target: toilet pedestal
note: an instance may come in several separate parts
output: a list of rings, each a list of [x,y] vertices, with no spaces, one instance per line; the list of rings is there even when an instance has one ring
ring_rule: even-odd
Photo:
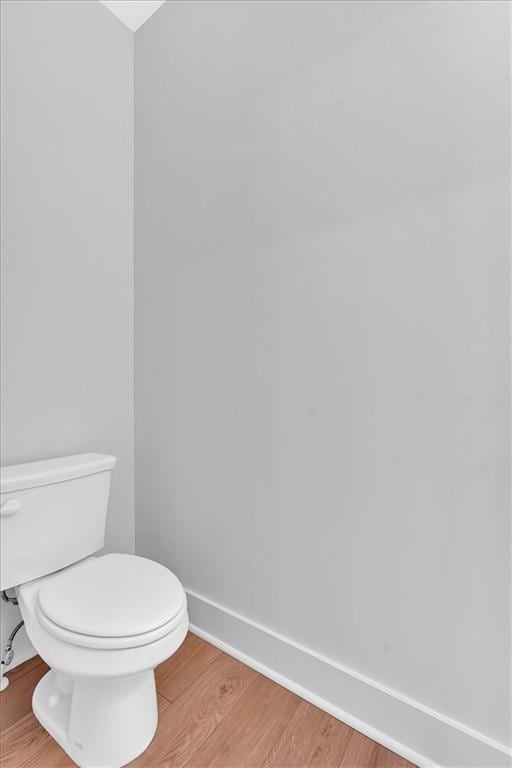
[[[34,713],[41,724],[80,768],[120,768],[133,760],[145,750],[155,734],[158,718],[154,673],[152,669],[122,678],[71,679],[51,670],[39,682],[34,692],[32,703]]]

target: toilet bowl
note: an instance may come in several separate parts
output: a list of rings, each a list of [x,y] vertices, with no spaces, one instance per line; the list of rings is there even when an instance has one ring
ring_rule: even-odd
[[[156,696],[153,669],[176,651],[185,638],[188,622],[185,592],[177,578],[167,569],[152,561],[132,555],[110,554],[97,558],[91,557],[58,572],[20,586],[17,590],[19,604],[31,642],[51,669],[40,681],[33,694],[33,711],[43,726],[79,766],[123,766],[144,750],[152,740],[157,724]]]
[[[126,554],[90,555],[102,546],[110,472],[116,460],[97,453],[3,468],[1,492],[2,554],[1,589],[14,587],[29,639],[51,669],[36,686],[32,699],[33,712],[41,724],[80,768],[121,768],[142,753],[153,738],[158,720],[154,668],[177,650],[186,636],[188,625],[186,594],[178,578],[164,566],[145,558]],[[42,518],[46,518],[47,538],[40,539]]]

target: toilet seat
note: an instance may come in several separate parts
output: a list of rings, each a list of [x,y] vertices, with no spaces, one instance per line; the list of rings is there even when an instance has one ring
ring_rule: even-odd
[[[118,649],[142,646],[162,638],[180,625],[186,612],[186,596],[182,585],[173,573],[159,564],[138,556],[121,554],[111,554],[89,559],[52,577],[41,588],[38,595],[37,614],[42,625],[53,635],[77,646],[101,649]]]

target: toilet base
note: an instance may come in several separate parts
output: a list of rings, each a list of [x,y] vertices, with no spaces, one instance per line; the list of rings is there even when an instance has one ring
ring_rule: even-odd
[[[154,670],[147,670],[139,674],[118,678],[71,679],[51,669],[39,682],[34,692],[32,703],[34,714],[41,724],[76,764],[81,768],[120,768],[133,760],[145,750],[154,736],[158,720]]]

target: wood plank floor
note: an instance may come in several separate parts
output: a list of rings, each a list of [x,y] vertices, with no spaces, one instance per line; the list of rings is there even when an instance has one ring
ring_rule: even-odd
[[[145,753],[129,765],[135,768],[270,768],[414,768],[410,763],[386,749],[194,635],[190,633],[179,651],[155,670],[160,718],[156,736]],[[9,673],[10,685],[0,696],[1,751],[0,764],[3,768],[71,768],[74,764],[37,722],[31,711],[31,695],[36,684],[48,667],[37,656]]]

